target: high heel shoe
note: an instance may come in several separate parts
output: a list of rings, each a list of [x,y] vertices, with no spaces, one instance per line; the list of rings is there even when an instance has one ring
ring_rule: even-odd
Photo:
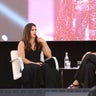
[[[71,85],[67,87],[67,89],[71,89],[80,88],[80,85],[71,84]]]

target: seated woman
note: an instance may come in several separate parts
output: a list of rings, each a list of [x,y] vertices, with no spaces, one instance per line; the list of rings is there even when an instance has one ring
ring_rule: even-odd
[[[83,56],[82,61],[82,62],[74,77],[75,80],[74,81],[68,88],[80,88],[78,87],[86,88],[90,88],[94,86],[95,84],[96,86],[96,72],[95,74],[96,68],[96,52],[91,53],[93,52],[88,52]]]
[[[54,68],[55,69],[51,68],[50,68],[49,64],[45,62],[41,62],[40,59],[40,54],[42,50],[45,55],[45,56],[49,58],[52,57],[51,51],[46,41],[41,38],[38,38],[36,32],[37,31],[36,26],[34,23],[28,23],[25,27],[23,32],[23,36],[21,40],[18,45],[18,55],[22,58],[24,65],[24,69],[22,73],[23,74],[22,79],[23,85],[24,87],[37,88],[43,87],[44,88],[55,88],[59,86],[58,81],[59,83],[58,79],[59,81],[59,75],[58,71]],[[50,62],[48,63],[52,63],[54,62]]]

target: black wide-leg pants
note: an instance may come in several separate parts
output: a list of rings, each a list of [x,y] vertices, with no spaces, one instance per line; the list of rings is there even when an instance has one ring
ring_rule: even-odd
[[[24,69],[22,73],[23,74],[22,79],[23,85],[26,89],[26,87],[31,88],[43,88],[41,87],[46,88],[56,88],[60,87],[60,80],[59,73],[56,69],[55,66],[54,62],[55,63],[53,59],[50,59],[48,60],[41,65],[41,66],[34,64],[24,64]]]
[[[82,87],[87,88],[93,87],[96,83],[96,76],[95,72],[96,70],[96,55],[92,54],[87,54],[84,58],[79,69],[78,70],[75,75],[75,80],[78,80]]]

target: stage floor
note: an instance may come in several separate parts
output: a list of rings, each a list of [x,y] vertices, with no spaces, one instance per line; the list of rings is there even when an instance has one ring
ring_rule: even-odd
[[[87,89],[81,88],[83,89],[67,89],[63,88],[55,89],[51,88],[53,89],[44,89],[40,88],[42,89],[0,89],[0,96],[88,96],[89,90],[91,89]]]

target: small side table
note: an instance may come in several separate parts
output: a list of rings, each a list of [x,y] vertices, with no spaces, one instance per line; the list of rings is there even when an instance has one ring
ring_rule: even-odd
[[[73,70],[74,70],[74,71],[78,69],[78,67],[74,67],[72,68],[59,68],[60,73],[61,77],[61,88],[64,88],[63,84],[64,86],[64,70],[70,70],[68,71]]]

